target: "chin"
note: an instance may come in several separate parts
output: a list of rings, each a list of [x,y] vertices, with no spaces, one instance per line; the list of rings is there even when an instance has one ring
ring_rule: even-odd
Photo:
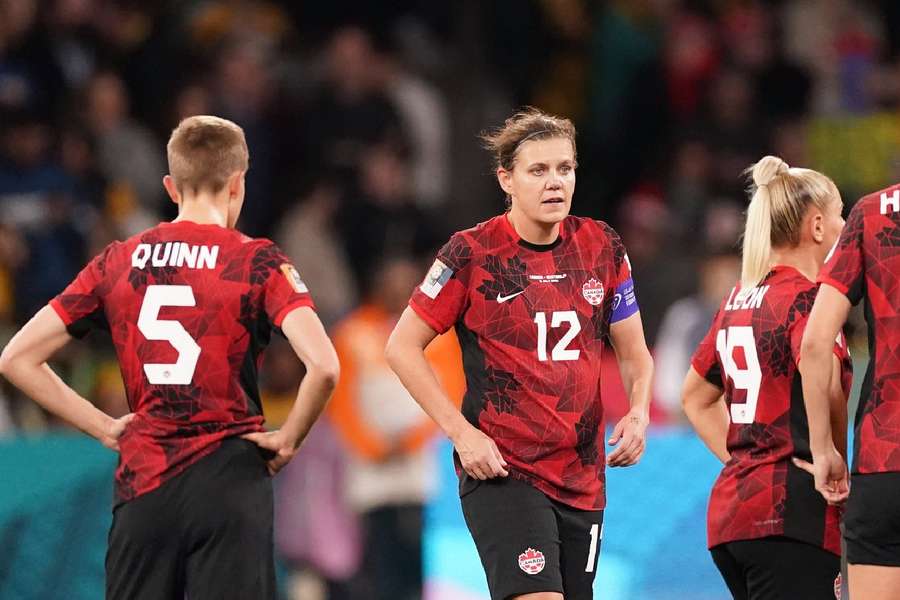
[[[553,207],[551,208],[542,210],[535,220],[548,225],[554,225],[564,220],[569,214],[569,207]]]

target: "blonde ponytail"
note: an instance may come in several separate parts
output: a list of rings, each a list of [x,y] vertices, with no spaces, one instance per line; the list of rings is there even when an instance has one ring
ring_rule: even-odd
[[[782,159],[772,156],[765,156],[748,170],[752,173],[753,191],[752,199],[748,208],[745,229],[743,237],[741,282],[742,291],[756,286],[769,271],[772,239],[773,198],[778,192],[769,188],[776,185],[776,179],[788,172],[788,166]]]
[[[780,158],[773,156],[765,156],[746,171],[752,174],[752,198],[748,208],[743,243],[741,290],[747,290],[757,286],[770,270],[772,249],[787,246],[796,246],[800,241],[800,230],[805,214],[811,204],[824,211],[829,202],[841,199],[836,187],[828,177],[816,171],[798,168],[791,168]]]

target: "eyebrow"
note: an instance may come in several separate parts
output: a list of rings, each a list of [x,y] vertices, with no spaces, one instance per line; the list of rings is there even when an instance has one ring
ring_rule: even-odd
[[[527,168],[530,169],[537,167],[547,167],[550,165],[546,162],[540,161],[528,164]],[[573,159],[567,158],[557,162],[557,164],[562,165],[574,165],[578,163]]]

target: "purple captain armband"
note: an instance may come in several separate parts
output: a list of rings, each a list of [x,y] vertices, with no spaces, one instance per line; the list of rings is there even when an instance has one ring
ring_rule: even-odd
[[[609,323],[612,324],[625,319],[636,313],[639,309],[634,289],[633,278],[629,278],[618,286],[613,297],[612,310]]]

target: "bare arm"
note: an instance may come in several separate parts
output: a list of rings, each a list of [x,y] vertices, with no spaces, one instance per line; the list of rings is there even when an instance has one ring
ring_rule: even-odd
[[[840,383],[832,381],[836,376],[833,364],[833,350],[836,339],[849,313],[850,303],[844,295],[828,284],[822,284],[816,298],[805,329],[801,346],[801,359],[799,366],[803,382],[803,394],[809,423],[810,443],[813,455],[824,453],[828,449],[834,447],[832,427],[832,401],[834,385]]]
[[[848,425],[847,402],[848,398],[843,389],[841,377],[841,360],[832,352],[832,375],[829,393],[832,436],[836,450],[847,460],[848,453],[847,446],[847,433]]]
[[[270,471],[274,474],[290,461],[324,408],[338,381],[340,368],[334,348],[315,312],[306,306],[293,309],[283,320],[281,328],[295,352],[306,368],[306,374],[300,384],[296,399],[282,427],[277,431],[247,434],[244,438],[256,442],[259,446],[277,453],[269,463]]]
[[[621,440],[621,444],[608,456],[607,463],[611,466],[629,466],[637,463],[645,449],[645,433],[649,420],[649,410],[653,372],[653,361],[646,344],[639,312],[610,326],[610,338],[617,357],[620,373],[631,408],[628,414],[617,424],[609,441],[612,446]]]
[[[834,413],[838,402],[835,396],[836,384],[839,388],[839,375],[834,368],[833,348],[838,334],[846,319],[850,309],[850,301],[834,287],[823,283],[818,293],[803,335],[799,367],[802,377],[804,401],[809,425],[810,441],[816,489],[832,504],[844,501],[848,492],[846,463],[844,457],[837,449],[836,442],[845,446],[845,430],[835,435],[833,424],[846,423],[846,417]]]
[[[726,404],[722,398],[722,390],[704,379],[692,366],[689,370],[685,378],[682,389],[682,403],[685,413],[698,435],[717,458],[724,463],[730,459],[730,455],[727,449],[727,438],[730,420]]]
[[[408,306],[398,322],[388,341],[385,351],[387,361],[411,395],[428,415],[432,418],[454,444],[463,467],[469,475],[482,480],[498,476],[507,476],[506,464],[493,440],[469,423],[446,395],[423,351],[438,334]]]
[[[13,337],[0,356],[0,372],[14,385],[47,410],[97,439],[107,447],[118,451],[118,438],[134,415],[130,414],[115,420],[101,411],[66,384],[50,367],[47,362],[51,356],[68,343],[71,339],[62,320],[50,306],[45,306]]]

